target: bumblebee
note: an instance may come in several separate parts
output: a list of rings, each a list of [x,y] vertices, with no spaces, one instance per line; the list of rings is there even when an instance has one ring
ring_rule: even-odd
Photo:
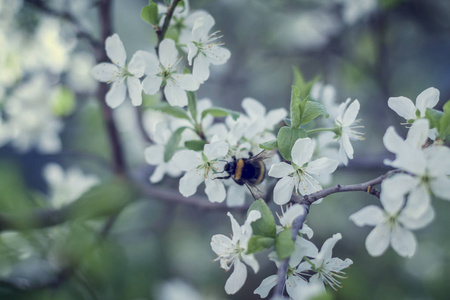
[[[224,170],[220,173],[227,172],[229,175],[221,177],[215,177],[215,179],[227,179],[232,178],[237,184],[241,185],[245,184],[252,194],[253,198],[256,200],[262,197],[264,193],[258,185],[264,180],[266,171],[266,167],[263,161],[272,157],[276,152],[276,150],[264,150],[255,156],[254,157],[250,151],[250,158],[241,158],[237,159],[234,155],[232,158],[232,161],[227,163],[224,167]]]

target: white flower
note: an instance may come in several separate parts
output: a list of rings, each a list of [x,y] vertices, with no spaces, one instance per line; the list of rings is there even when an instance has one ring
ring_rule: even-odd
[[[253,254],[246,254],[248,247],[248,242],[253,233],[251,223],[261,218],[261,213],[253,209],[248,215],[247,219],[241,227],[234,218],[231,213],[227,213],[231,221],[233,234],[232,239],[224,235],[219,234],[212,237],[211,242],[212,250],[219,256],[215,259],[220,261],[220,266],[227,271],[233,266],[235,266],[233,272],[225,284],[225,291],[229,294],[234,294],[244,285],[247,275],[247,270],[242,261],[251,267],[256,274],[259,269],[259,265]]]
[[[436,196],[443,199],[450,200],[450,180],[447,175],[450,173],[450,148],[443,146],[433,146],[423,149],[420,147],[427,141],[428,124],[428,120],[417,120],[412,125],[405,141],[398,137],[392,128],[388,129],[383,139],[386,148],[396,154],[396,158],[393,162],[387,161],[385,163],[408,172],[407,174],[397,174],[383,181],[384,189],[382,189],[382,193],[386,199],[389,198],[393,206],[398,208],[403,205],[403,198],[408,194],[408,200],[405,209],[410,214],[418,218],[428,210],[431,202],[431,192]]]
[[[145,92],[150,95],[156,94],[160,90],[161,85],[165,85],[164,90],[164,94],[169,104],[175,106],[186,106],[188,102],[187,96],[185,91],[195,91],[199,88],[199,84],[191,74],[177,74],[177,69],[176,68],[181,59],[178,56],[178,52],[175,46],[175,42],[170,39],[165,39],[160,43],[159,50],[159,60],[154,54],[141,51],[142,56],[146,62],[145,74],[147,75],[143,82],[143,88]]]
[[[105,44],[106,52],[112,63],[101,63],[95,66],[92,70],[93,77],[101,82],[112,83],[112,85],[106,96],[106,102],[111,108],[116,108],[125,101],[127,88],[132,104],[135,106],[141,105],[142,101],[142,85],[139,79],[144,75],[145,66],[145,62],[141,55],[139,55],[140,52],[135,53],[127,66],[126,61],[126,52],[123,44],[118,35],[114,34],[106,39]]]
[[[175,154],[172,160],[177,167],[182,170],[188,172],[180,179],[179,188],[182,195],[186,197],[193,195],[196,191],[198,186],[204,181],[206,186],[205,192],[211,202],[224,202],[226,195],[225,188],[221,180],[214,180],[214,173],[219,170],[219,166],[218,159],[226,156],[228,152],[229,147],[227,143],[219,141],[209,143],[204,146],[204,151],[200,153],[190,150],[183,150]]]
[[[341,271],[354,263],[351,259],[347,258],[344,261],[338,258],[332,258],[332,250],[338,240],[342,238],[341,233],[333,234],[333,237],[326,240],[318,254],[313,259],[305,258],[305,261],[300,264],[296,271],[300,276],[308,276],[310,275],[308,271],[311,270],[316,273],[309,279],[309,283],[314,284],[317,282],[322,285],[322,291],[324,291],[324,284],[328,285],[335,290],[340,286],[339,280],[344,279],[345,273]]]
[[[99,184],[100,182],[99,178],[93,175],[87,175],[77,168],[69,168],[66,173],[59,164],[51,163],[46,165],[43,171],[43,175],[50,189],[50,200],[53,207],[58,208],[71,203],[76,200],[82,195],[94,186]]]
[[[156,299],[161,300],[174,300],[178,299],[189,300],[198,300],[203,299],[200,293],[196,290],[190,285],[184,281],[180,279],[172,279],[163,283],[157,292]]]
[[[192,37],[191,42],[187,43],[187,48],[189,49],[188,56],[189,65],[193,65],[193,75],[195,79],[202,83],[210,77],[209,64],[218,65],[225,64],[231,55],[230,51],[222,46],[224,44],[217,41],[222,37],[217,34],[221,33],[217,31],[210,35],[209,32],[215,23],[214,19],[209,15],[206,15],[199,18],[194,22],[194,26],[192,30]]]
[[[399,97],[390,97],[388,101],[388,106],[407,121],[414,120],[425,117],[426,109],[435,107],[439,100],[440,92],[436,88],[430,87],[422,92],[417,96],[415,105],[409,98],[401,96]]]
[[[364,134],[359,132],[355,129],[363,128],[365,127],[358,125],[361,119],[355,120],[360,108],[359,100],[355,100],[348,106],[350,99],[347,99],[346,102],[342,103],[339,107],[338,115],[336,119],[336,125],[338,132],[338,140],[340,145],[339,152],[339,156],[341,161],[344,165],[348,165],[348,158],[353,159],[353,155],[354,151],[352,146],[349,140],[365,140],[362,136]]]
[[[387,199],[382,193],[380,199],[384,209],[373,205],[368,206],[353,214],[348,218],[358,226],[363,226],[367,225],[376,227],[368,234],[365,242],[366,248],[370,255],[375,256],[380,256],[385,252],[390,244],[399,255],[405,257],[412,257],[415,251],[417,242],[411,230],[419,229],[424,227],[430,223],[434,218],[434,211],[431,206],[428,206],[427,211],[418,218],[414,217],[407,211],[389,203],[391,199]]]
[[[293,189],[295,189],[296,194],[307,195],[321,190],[322,188],[319,182],[315,177],[324,174],[328,174],[334,172],[338,165],[337,161],[325,157],[312,161],[311,160],[315,147],[315,142],[309,138],[304,138],[296,140],[291,152],[292,162],[292,166],[284,162],[272,165],[268,174],[273,177],[277,178],[281,178],[277,183],[274,189],[274,200],[278,205],[282,205],[288,202],[291,198]]]
[[[173,177],[177,177],[181,175],[181,171],[176,167],[172,161],[165,162],[164,157],[165,146],[172,134],[172,132],[169,128],[167,123],[161,122],[156,125],[155,131],[153,137],[153,141],[156,143],[146,148],[144,153],[146,162],[151,165],[155,165],[156,168],[150,178],[150,182],[155,183],[160,182],[163,178],[166,173]]]
[[[7,122],[3,125],[8,131],[8,138],[15,148],[22,152],[28,151],[34,147],[41,153],[56,153],[60,151],[63,146],[59,137],[59,132],[62,131],[63,125],[62,121],[53,115],[51,101],[52,88],[49,84],[49,79],[43,75],[36,75],[29,81],[17,88],[12,96],[6,100],[4,105]]]

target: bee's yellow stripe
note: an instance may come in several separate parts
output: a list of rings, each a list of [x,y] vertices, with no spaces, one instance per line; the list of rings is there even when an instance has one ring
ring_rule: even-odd
[[[242,170],[244,166],[244,161],[243,159],[239,159],[236,166],[235,173],[235,179],[237,180],[241,179],[242,174]]]
[[[263,180],[265,173],[265,166],[263,162],[262,161],[258,161],[258,162],[260,166],[260,173],[257,179],[256,184],[262,183],[260,182]]]

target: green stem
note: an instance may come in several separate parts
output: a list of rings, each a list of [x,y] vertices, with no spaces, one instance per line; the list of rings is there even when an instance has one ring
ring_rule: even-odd
[[[335,132],[335,129],[333,128],[319,128],[315,129],[312,129],[307,131],[307,133],[308,135],[313,133],[320,132],[330,131],[331,132]]]

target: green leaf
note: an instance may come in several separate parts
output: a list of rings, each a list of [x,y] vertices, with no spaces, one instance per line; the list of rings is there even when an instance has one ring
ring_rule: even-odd
[[[450,101],[448,101],[444,104],[443,108],[444,112],[440,120],[439,125],[439,137],[444,140],[446,141],[450,139]]]
[[[299,95],[300,99],[304,99],[309,96],[312,88],[314,84],[318,81],[319,77],[317,77],[310,81],[306,82],[305,81],[301,72],[295,65],[293,68],[294,74],[294,78],[293,85],[297,87],[299,91]]]
[[[267,205],[264,200],[260,199],[254,201],[248,210],[247,215],[248,215],[250,211],[255,210],[259,211],[261,214],[261,218],[252,223],[251,224],[253,230],[253,234],[259,236],[274,238],[276,237],[276,227],[272,212]]]
[[[209,114],[215,117],[225,117],[229,115],[235,120],[239,117],[239,113],[238,112],[222,108],[217,107],[214,107],[206,109],[202,112],[201,119],[202,119],[207,115]]]
[[[185,142],[185,147],[189,149],[189,150],[198,151],[202,151],[206,142],[202,140],[190,140]]]
[[[250,239],[248,243],[248,248],[246,254],[251,254],[256,253],[268,248],[272,247],[275,243],[275,238],[261,236],[257,236],[253,235]]]
[[[291,151],[294,144],[299,138],[303,138],[307,137],[307,133],[304,129],[300,128],[293,128],[285,126],[280,129],[278,133],[277,139],[277,143],[279,151],[285,160],[291,161]]]
[[[299,90],[296,86],[292,86],[291,94],[290,111],[291,124],[290,126],[294,128],[298,128],[301,124],[301,111],[300,104],[301,104],[299,96],[300,94]]]
[[[152,1],[149,2],[151,3],[147,6],[144,6],[141,10],[141,18],[146,22],[151,25],[157,25],[159,21],[158,20],[158,8],[157,4]]]
[[[294,251],[295,249],[295,244],[293,240],[292,239],[292,234],[290,229],[287,229],[283,231],[276,237],[275,244],[275,250],[277,255],[280,260],[288,258]]]
[[[321,103],[314,101],[307,101],[302,116],[301,124],[306,124],[310,122],[317,117],[322,115],[327,117],[328,119],[329,115],[326,109]]]
[[[291,127],[292,122],[291,119],[287,118],[286,117],[283,121],[285,122],[287,126]]]
[[[51,100],[51,104],[53,112],[56,116],[68,116],[74,111],[76,102],[75,95],[71,90],[65,87],[59,86],[55,91],[52,96]]]
[[[440,120],[443,115],[443,112],[431,108],[427,108],[426,110],[425,117],[429,120],[430,124],[430,129],[435,128],[437,128],[438,132],[440,131]]]
[[[175,106],[172,106],[166,103],[158,103],[160,104],[153,105],[148,108],[155,110],[160,111],[169,115],[173,116],[177,118],[184,119],[191,121],[191,119],[187,113],[183,108]]]
[[[183,132],[187,127],[180,127],[174,132],[172,134],[165,147],[164,156],[164,161],[167,162],[172,158],[179,145],[181,140],[181,136]]]
[[[197,108],[197,101],[195,92],[189,91],[187,91],[188,103],[188,108],[191,115],[195,123],[196,123],[198,113]]]
[[[277,139],[273,140],[263,143],[259,144],[259,147],[266,150],[271,150],[277,148],[277,140],[275,140]]]

